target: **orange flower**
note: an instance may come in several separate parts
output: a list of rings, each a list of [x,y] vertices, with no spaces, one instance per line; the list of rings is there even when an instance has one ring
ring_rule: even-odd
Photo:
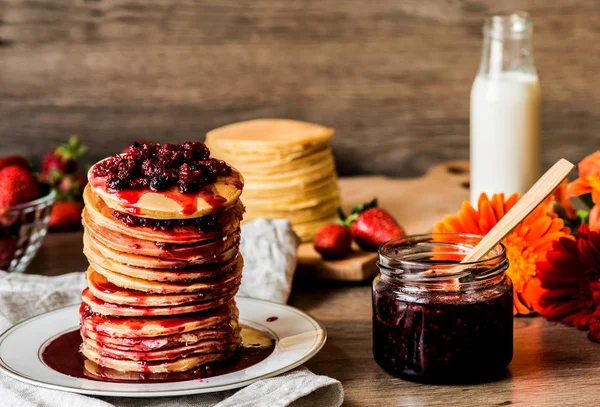
[[[564,216],[569,220],[574,220],[576,216],[576,210],[572,203],[568,194],[567,193],[567,182],[565,179],[553,192],[546,201],[548,214],[556,213],[557,215],[561,214],[556,212],[556,206],[559,206],[564,212]]]
[[[596,204],[600,204],[600,151],[598,151],[584,158],[578,165],[579,178],[568,185],[567,190],[567,194],[571,197],[579,196],[591,193],[593,202]]]
[[[514,285],[514,314],[528,314],[534,311],[535,302],[539,297],[539,282],[537,278],[537,261],[545,260],[547,251],[552,248],[552,243],[560,238],[569,236],[569,229],[565,227],[563,220],[559,218],[547,215],[545,206],[541,205],[537,208],[503,240],[510,266],[507,272]],[[484,235],[512,208],[519,198],[516,193],[505,200],[504,194],[494,194],[490,200],[486,194],[481,194],[476,210],[467,202],[463,203],[461,211],[455,216],[447,215],[438,223],[434,227],[434,232],[469,233],[473,234]]]

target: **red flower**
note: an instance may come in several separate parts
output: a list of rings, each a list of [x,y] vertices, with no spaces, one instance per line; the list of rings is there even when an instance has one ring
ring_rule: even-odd
[[[600,343],[600,305],[593,314],[590,323],[588,337],[590,340],[595,342]],[[600,281],[595,281],[590,284],[591,291],[593,292],[593,297],[597,304],[600,304]]]
[[[575,241],[564,237],[553,243],[553,248],[547,253],[545,262],[540,262],[537,266],[541,287],[539,292],[538,311],[547,319],[551,321],[559,321],[568,326],[573,326],[583,330],[589,329],[591,325],[600,324],[600,320],[592,316],[598,307],[600,300],[600,285],[597,281],[600,270],[600,233],[590,232],[588,225],[582,225],[577,235]]]
[[[600,232],[600,205],[596,205],[590,210],[589,215],[589,226],[592,231],[596,232]]]
[[[588,274],[596,281],[600,276],[600,233],[598,232],[592,231],[588,225],[581,225],[577,234],[577,245],[582,263]]]

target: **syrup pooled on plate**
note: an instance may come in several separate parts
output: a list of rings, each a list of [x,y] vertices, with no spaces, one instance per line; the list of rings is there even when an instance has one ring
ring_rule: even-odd
[[[58,372],[74,377],[102,381],[132,383],[145,383],[172,382],[192,380],[201,380],[242,370],[261,362],[271,355],[277,342],[266,332],[242,324],[242,346],[229,358],[225,361],[207,365],[185,372],[156,374],[158,373],[146,373],[124,372],[102,367],[84,358],[79,350],[82,340],[79,329],[64,333],[52,340],[43,350],[41,356],[43,362],[49,367]]]

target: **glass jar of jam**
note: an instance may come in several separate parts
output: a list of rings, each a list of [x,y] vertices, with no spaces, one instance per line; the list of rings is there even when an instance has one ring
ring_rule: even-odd
[[[504,246],[498,245],[483,260],[458,265],[460,261],[481,240],[480,236],[460,234],[429,234],[403,237],[388,242],[379,249],[379,274],[373,282],[373,350],[375,361],[391,375],[410,380],[433,383],[478,382],[501,377],[513,357],[513,293],[511,280],[505,275],[508,265]]]

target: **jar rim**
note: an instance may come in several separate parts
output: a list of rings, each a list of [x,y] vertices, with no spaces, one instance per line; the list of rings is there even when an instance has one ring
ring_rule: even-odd
[[[379,258],[378,267],[387,274],[406,279],[425,281],[437,281],[453,279],[462,279],[467,278],[479,281],[493,277],[503,272],[508,265],[505,246],[500,242],[484,259],[459,264],[459,257],[463,257],[484,237],[480,235],[461,233],[429,233],[403,236],[386,242],[380,247],[378,252]],[[412,257],[438,253],[450,253],[432,250],[411,251],[410,248],[416,248],[420,245],[427,245],[425,247],[453,249],[452,256],[456,257],[456,261],[441,260],[437,261],[429,259],[425,261],[411,260]],[[406,251],[401,254],[397,252],[402,249]]]

